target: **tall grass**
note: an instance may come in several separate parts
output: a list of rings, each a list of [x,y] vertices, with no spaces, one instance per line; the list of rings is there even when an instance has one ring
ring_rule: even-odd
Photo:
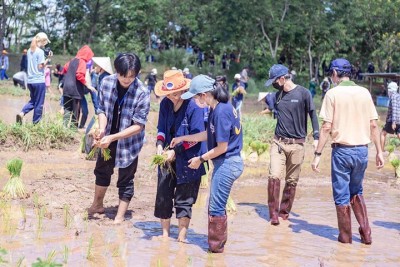
[[[64,128],[61,115],[56,117],[45,117],[38,124],[26,123],[21,125],[17,124],[8,125],[1,121],[0,122],[0,145],[11,145],[22,148],[26,151],[33,149],[63,148],[70,144],[79,140],[78,134],[72,129]]]
[[[256,114],[244,114],[242,119],[243,139],[243,150],[247,152],[253,151],[260,155],[268,150],[268,144],[271,140],[274,134],[276,124],[276,120],[269,116],[263,116]]]

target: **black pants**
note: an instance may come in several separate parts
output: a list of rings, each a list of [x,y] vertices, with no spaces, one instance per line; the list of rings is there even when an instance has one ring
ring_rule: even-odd
[[[70,97],[64,95],[63,97],[64,115],[64,125],[69,127],[69,123],[71,120],[71,124],[70,126],[75,126],[73,127],[78,128],[78,120],[80,115],[81,101],[80,99],[74,99]]]
[[[138,161],[138,157],[136,157],[134,161],[126,168],[119,168],[118,172],[118,176],[117,187],[119,190],[119,199],[121,200],[130,201],[134,194],[134,177],[137,169]],[[117,142],[114,142],[109,145],[111,158],[106,162],[100,153],[97,159],[96,164],[94,171],[96,178],[96,185],[108,187],[111,181],[111,177],[114,172],[116,152]]]
[[[192,214],[192,206],[196,202],[200,185],[201,179],[199,179],[189,182],[190,183],[177,184],[177,180],[174,174],[166,173],[166,171],[162,171],[158,170],[158,179],[157,192],[155,206],[154,216],[161,219],[168,219],[172,217],[173,211],[173,207],[175,207],[176,213],[176,218],[181,218],[186,217],[191,218]],[[173,165],[174,173],[176,168]]]

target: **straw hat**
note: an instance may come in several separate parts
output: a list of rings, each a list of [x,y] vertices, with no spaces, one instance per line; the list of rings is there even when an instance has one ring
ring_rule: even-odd
[[[101,68],[110,74],[112,74],[114,73],[113,70],[110,57],[93,57],[92,59],[94,63],[98,65]]]
[[[170,94],[173,93],[181,91],[186,90],[190,87],[190,84],[191,80],[189,79],[184,78],[183,74],[181,71],[175,70],[167,70],[164,74],[164,79],[156,83],[155,87],[155,91],[154,91],[157,96],[165,96]]]
[[[267,92],[259,92],[258,98],[257,102],[258,100],[258,102],[264,99],[269,93]]]
[[[3,49],[2,54],[8,54],[8,53],[5,49],[4,51]]]

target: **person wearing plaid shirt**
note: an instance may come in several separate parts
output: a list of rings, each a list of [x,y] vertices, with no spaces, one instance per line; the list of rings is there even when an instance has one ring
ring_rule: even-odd
[[[137,55],[133,54],[125,53],[119,55],[114,62],[116,74],[105,77],[99,90],[99,131],[95,132],[96,146],[102,148],[110,148],[111,159],[106,160],[100,155],[98,156],[94,173],[96,177],[96,181],[94,201],[88,211],[89,214],[104,213],[105,211],[103,204],[104,197],[112,176],[114,167],[119,168],[117,185],[119,193],[119,205],[117,214],[114,220],[115,225],[124,221],[124,217],[134,193],[134,184],[133,180],[137,169],[138,159],[138,155],[143,145],[145,125],[149,111],[150,105],[150,93],[137,77],[141,67],[140,61]]]
[[[400,95],[398,92],[398,86],[396,82],[390,82],[388,85],[388,94],[390,99],[388,109],[386,120],[386,123],[382,130],[380,138],[381,142],[382,149],[385,150],[385,146],[386,138],[387,133],[392,134],[396,134],[399,139],[400,137]]]

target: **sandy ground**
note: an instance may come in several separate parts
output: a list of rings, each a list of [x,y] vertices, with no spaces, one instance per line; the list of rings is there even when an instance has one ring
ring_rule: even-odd
[[[309,144],[306,148],[307,153],[290,219],[275,227],[270,225],[267,204],[267,188],[268,154],[257,160],[253,156],[247,157],[244,174],[234,185],[232,194],[237,206],[237,211],[228,215],[229,233],[224,254],[207,254],[207,207],[208,189],[201,189],[193,213],[187,243],[177,243],[177,221],[173,218],[171,240],[159,241],[152,238],[161,234],[160,224],[153,214],[156,189],[156,170],[150,166],[150,160],[155,151],[155,126],[158,114],[152,112],[147,129],[147,141],[139,157],[139,165],[135,180],[135,196],[131,203],[124,223],[119,226],[112,225],[118,202],[115,176],[105,198],[106,213],[87,220],[84,213],[92,201],[94,189],[94,161],[87,161],[78,150],[78,144],[72,145],[68,149],[24,152],[10,147],[0,149],[0,186],[4,185],[7,175],[5,164],[10,158],[19,157],[24,160],[22,175],[31,197],[23,200],[15,200],[9,203],[8,221],[3,219],[0,228],[0,246],[9,252],[3,258],[13,266],[22,258],[22,266],[30,266],[39,257],[44,260],[51,251],[56,251],[55,260],[68,266],[400,266],[400,239],[399,186],[394,177],[394,171],[388,163],[383,170],[377,171],[374,166],[374,149],[370,148],[370,161],[365,180],[365,195],[373,236],[373,244],[369,246],[361,244],[356,221],[353,215],[353,245],[346,245],[336,242],[338,233],[335,208],[332,198],[330,178],[330,149],[325,149],[322,160],[322,171],[319,175],[311,172],[312,149]],[[11,124],[26,98],[0,95],[0,103],[3,108],[0,119]],[[58,109],[56,101],[48,104],[53,113]],[[26,212],[26,222],[23,218],[21,206]],[[41,220],[40,209],[44,213]]]

